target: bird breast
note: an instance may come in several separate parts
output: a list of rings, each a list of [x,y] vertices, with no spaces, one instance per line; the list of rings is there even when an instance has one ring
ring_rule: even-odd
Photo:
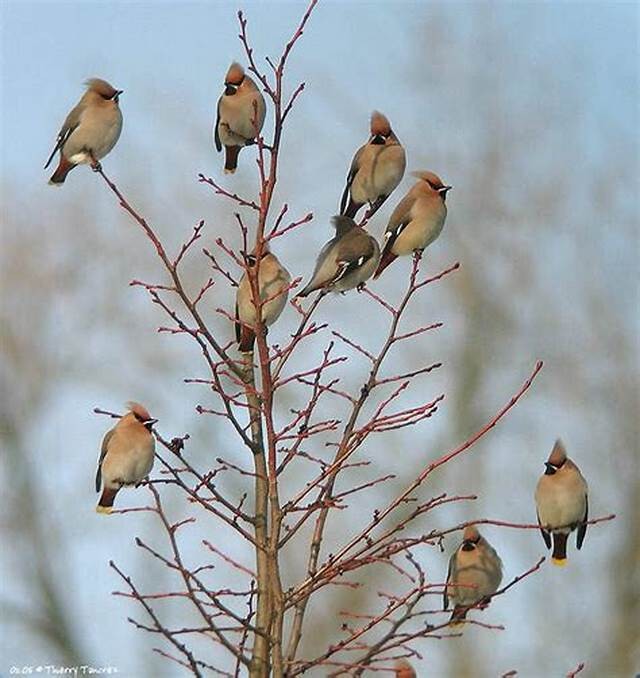
[[[153,467],[155,444],[154,438],[146,430],[139,432],[116,430],[109,443],[109,448],[102,464],[102,473],[104,486],[114,489],[124,484],[129,485],[138,483],[148,475]]]
[[[249,141],[255,138],[262,128],[265,116],[265,103],[257,89],[246,87],[244,82],[235,95],[229,96],[222,96],[220,103],[220,117],[219,132],[221,141],[225,145],[244,145]],[[257,108],[253,105],[256,101]]]
[[[106,156],[114,147],[121,133],[123,122],[122,114],[116,102],[109,101],[86,107],[81,114],[79,124],[69,137],[64,146],[63,151],[64,156],[75,164],[88,163],[92,161],[88,150],[92,153],[95,159],[99,160]]]
[[[492,594],[497,590],[502,578],[500,562],[496,554],[495,560],[486,553],[476,550],[469,552],[459,551],[457,555],[457,565],[453,582],[461,586],[452,587],[450,596],[455,603],[461,605],[471,605]]]
[[[414,250],[422,250],[435,241],[442,231],[446,216],[446,207],[440,198],[418,197],[411,207],[409,215],[410,221],[399,235],[391,251],[398,256],[410,255]]]
[[[583,519],[586,511],[586,484],[579,474],[561,474],[560,471],[551,476],[543,475],[538,482],[535,495],[538,514],[541,524],[545,527],[552,528],[557,526],[570,525]],[[566,532],[570,531],[567,527]]]
[[[280,268],[272,269],[263,263],[260,268],[259,279],[260,297],[263,302],[262,309],[262,320],[265,325],[270,325],[274,323],[283,311],[288,298],[287,289],[290,282],[290,277],[287,272]],[[241,321],[249,325],[255,324],[257,316],[249,280],[246,276],[241,280],[238,296],[245,301],[239,303],[238,312]]]
[[[388,196],[399,184],[404,174],[406,162],[404,149],[399,144],[381,145],[367,144],[361,153],[359,169],[352,183],[351,194],[354,201],[358,203],[373,202],[380,196]]]

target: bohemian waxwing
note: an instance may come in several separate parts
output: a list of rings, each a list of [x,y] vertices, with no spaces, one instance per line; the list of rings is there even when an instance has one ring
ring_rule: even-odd
[[[401,181],[404,174],[406,163],[405,151],[391,128],[389,121],[381,112],[373,111],[370,125],[371,135],[367,143],[358,149],[353,159],[347,178],[347,182],[341,199],[340,210],[341,214],[354,218],[361,207],[366,203],[370,204],[369,218],[377,211]]]
[[[380,255],[379,247],[376,240],[350,218],[345,216],[336,216],[331,220],[336,230],[336,236],[324,245],[318,256],[312,279],[307,285],[297,296],[304,297],[316,290],[343,292],[357,287],[361,289],[366,281],[371,277],[378,263]]]
[[[475,526],[468,526],[464,532],[462,542],[450,559],[447,580],[444,595],[444,610],[448,609],[450,600],[454,603],[454,608],[451,618],[451,622],[460,622],[465,619],[468,608],[493,595],[498,588],[502,579],[502,562],[493,547],[482,537]]]
[[[103,491],[95,511],[102,513],[111,513],[117,492],[124,486],[137,485],[147,477],[153,467],[155,447],[155,440],[150,429],[158,421],[150,417],[146,408],[136,402],[130,402],[126,404],[129,410],[104,437],[102,444],[96,477],[96,491],[99,492],[102,485]]]
[[[262,321],[265,328],[273,324],[281,314],[287,302],[291,276],[275,255],[271,253],[265,245],[262,251],[258,269],[258,286],[260,298],[263,303],[261,310]],[[236,337],[241,352],[252,352],[256,333],[252,328],[256,325],[257,316],[249,277],[246,270],[238,286],[236,301]],[[246,256],[247,266],[255,271],[258,262],[255,253]]]
[[[104,80],[97,78],[92,78],[86,82],[87,90],[68,115],[58,135],[55,147],[45,165],[45,169],[49,166],[56,152],[60,150],[60,158],[58,166],[48,182],[54,185],[61,185],[70,171],[78,164],[95,164],[113,149],[121,133],[123,120],[118,103],[122,90],[117,90]]]
[[[218,102],[217,111],[217,117],[214,128],[214,138],[216,149],[220,152],[225,146],[225,173],[234,173],[237,167],[237,159],[242,147],[252,144],[261,131],[265,120],[266,107],[264,98],[253,80],[245,72],[243,67],[234,61],[230,67],[225,78],[225,89]]]
[[[538,481],[535,494],[538,521],[546,547],[550,549],[553,536],[552,564],[563,566],[567,561],[566,550],[568,535],[577,528],[577,549],[581,548],[586,533],[588,516],[588,486],[578,467],[568,457],[561,441],[557,440],[548,459],[545,472]]]
[[[445,185],[438,176],[428,170],[411,173],[418,181],[395,208],[388,223],[384,237],[385,241],[379,266],[374,277],[377,278],[389,264],[399,256],[408,255],[414,252],[421,252],[439,236],[443,228],[447,212],[445,201],[447,192],[453,187]]]

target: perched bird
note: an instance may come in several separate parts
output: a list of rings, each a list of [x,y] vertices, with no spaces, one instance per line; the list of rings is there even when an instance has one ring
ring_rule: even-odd
[[[499,587],[502,577],[502,562],[494,549],[480,534],[475,526],[468,526],[463,533],[463,540],[458,548],[450,558],[449,567],[444,595],[444,610],[448,609],[450,599],[454,604],[454,609],[450,621],[455,622],[460,622],[465,619],[468,608],[493,595]]]
[[[255,83],[245,72],[243,67],[234,61],[230,66],[225,79],[225,89],[218,102],[216,122],[214,128],[214,138],[216,149],[220,152],[225,146],[225,173],[234,173],[237,167],[237,159],[242,147],[252,144],[261,131],[265,120],[266,107],[264,98]]]
[[[317,290],[343,292],[357,287],[361,289],[374,272],[379,260],[380,252],[377,241],[350,218],[345,216],[336,216],[331,220],[336,230],[336,236],[324,245],[318,256],[315,268],[311,280],[307,285],[297,296],[304,297]]]
[[[122,114],[119,107],[119,97],[124,91],[113,88],[107,81],[97,78],[86,80],[87,89],[78,103],[67,116],[58,135],[55,147],[45,165],[45,169],[49,166],[57,151],[60,151],[59,165],[49,180],[49,184],[60,185],[64,182],[68,173],[78,164],[88,164],[95,165],[113,149],[121,133],[123,122]]]
[[[453,187],[444,184],[437,175],[429,171],[418,171],[411,174],[419,179],[393,211],[384,234],[385,241],[380,262],[374,278],[379,277],[383,270],[399,256],[408,255],[415,251],[420,253],[439,236],[443,228],[447,213],[445,202],[447,192]]]
[[[394,668],[395,674],[395,678],[416,678],[416,671],[408,660],[403,658],[396,661]]]
[[[370,125],[371,135],[367,143],[360,147],[353,158],[340,204],[340,213],[353,218],[366,202],[370,205],[369,218],[377,211],[401,181],[404,174],[406,163],[405,151],[391,128],[389,121],[381,112],[373,111]]]
[[[284,309],[287,301],[291,276],[278,259],[265,245],[262,251],[258,269],[258,286],[260,298],[263,303],[261,309],[262,321],[265,327],[272,325],[278,318]],[[255,339],[255,332],[252,328],[256,325],[257,317],[249,276],[245,270],[238,287],[236,299],[236,337],[241,352],[252,352]],[[254,253],[246,256],[247,266],[254,270],[257,265],[257,259]]]
[[[151,418],[145,407],[135,402],[130,402],[126,404],[129,410],[103,438],[96,478],[96,492],[99,492],[102,485],[102,493],[95,511],[101,513],[111,513],[117,492],[124,486],[137,485],[148,476],[154,464],[155,440],[151,432],[153,426],[158,420]]]
[[[577,528],[577,549],[581,548],[586,533],[588,516],[588,488],[587,483],[575,463],[567,457],[566,451],[562,443],[558,438],[546,463],[546,470],[539,480],[535,492],[535,498],[538,521],[543,538],[548,549],[553,541],[552,563],[563,567],[567,561],[566,550],[568,535]]]

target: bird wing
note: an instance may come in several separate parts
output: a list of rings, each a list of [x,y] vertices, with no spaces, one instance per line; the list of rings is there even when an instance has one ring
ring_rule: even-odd
[[[580,549],[584,540],[586,534],[587,526],[586,522],[588,519],[588,495],[585,494],[585,512],[584,516],[583,521],[578,528],[577,535],[577,548]]]
[[[448,585],[451,580],[452,576],[453,565],[454,559],[456,554],[455,553],[450,557],[447,575],[447,579],[446,581]],[[443,594],[443,609],[447,610],[449,606],[449,600],[447,591],[449,586],[445,586]]]
[[[219,153],[222,149],[222,144],[220,138],[218,129],[220,121],[220,103],[221,99],[219,99],[217,105],[216,120],[214,128],[214,135],[215,147]]]
[[[102,463],[106,455],[108,447],[109,442],[114,432],[114,429],[112,429],[106,433],[103,439],[101,449],[101,453],[98,462],[96,477],[96,492],[100,492],[101,482],[101,469]]]
[[[241,340],[242,325],[239,319],[239,308],[236,302],[235,309],[235,320],[236,318],[235,327],[235,332],[236,340],[239,344]]]
[[[399,203],[394,210],[390,218],[384,234],[385,240],[385,244],[383,249],[382,258],[384,258],[384,254],[391,249],[395,241],[411,220],[411,210],[415,201],[414,196],[409,193]]]
[[[82,103],[78,103],[71,111],[65,120],[57,137],[55,146],[48,159],[43,169],[47,169],[51,163],[55,155],[64,145],[72,133],[79,126],[82,113],[85,107]]]
[[[350,190],[353,180],[359,169],[359,160],[364,147],[363,145],[356,153],[353,158],[348,175],[347,176],[346,185],[343,192],[340,204],[340,214],[344,214],[347,207]]]
[[[315,267],[310,281],[302,291],[297,296],[303,297],[318,289],[325,287],[334,277],[336,273],[335,268],[337,265],[335,254],[332,250],[337,244],[339,237],[334,237],[323,246],[317,258]]]
[[[353,272],[359,268],[374,255],[375,249],[372,238],[361,229],[357,228],[352,230],[340,240],[337,249],[336,256],[337,270],[332,278],[329,282],[335,283]]]
[[[550,533],[542,527],[542,525],[538,511],[537,514],[537,519],[541,534],[546,545],[549,550],[552,544]]]

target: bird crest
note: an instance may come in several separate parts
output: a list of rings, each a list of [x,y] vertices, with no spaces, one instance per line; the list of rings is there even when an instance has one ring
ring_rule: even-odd
[[[374,110],[371,117],[371,121],[370,125],[371,133],[374,136],[380,135],[386,137],[391,133],[391,127],[389,121],[385,115],[378,111]]]
[[[151,419],[151,417],[147,409],[142,405],[134,401],[130,401],[126,403],[127,409],[135,415],[139,419],[142,421],[147,421]]]

